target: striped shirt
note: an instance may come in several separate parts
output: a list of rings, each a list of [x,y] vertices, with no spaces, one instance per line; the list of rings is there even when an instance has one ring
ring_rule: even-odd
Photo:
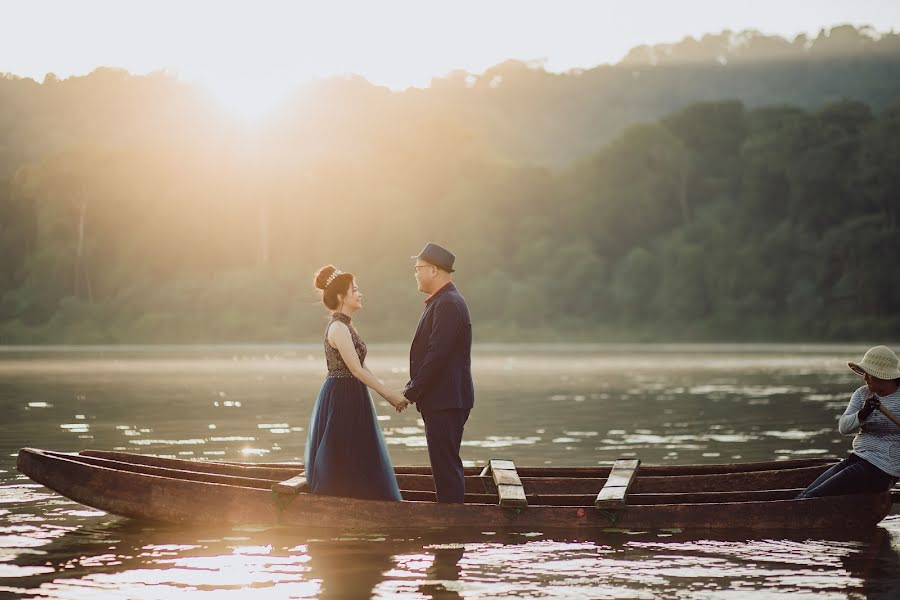
[[[840,418],[838,428],[840,433],[846,435],[856,434],[852,446],[852,452],[892,476],[900,477],[900,428],[876,409],[861,424],[857,414],[870,394],[867,386],[862,386],[854,392],[846,410]],[[881,404],[893,414],[900,416],[900,388],[897,392],[885,397],[879,397]]]

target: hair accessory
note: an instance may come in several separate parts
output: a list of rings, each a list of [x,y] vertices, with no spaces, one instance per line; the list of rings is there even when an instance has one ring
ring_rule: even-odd
[[[337,269],[335,269],[333,273],[328,277],[325,283],[325,285],[323,289],[328,287],[339,275],[343,274],[343,272]]]

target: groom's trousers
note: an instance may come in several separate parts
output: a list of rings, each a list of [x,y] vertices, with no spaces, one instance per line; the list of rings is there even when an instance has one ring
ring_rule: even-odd
[[[464,427],[471,409],[443,409],[441,410],[425,410],[421,412],[425,427],[428,450],[437,496],[437,503],[463,503],[465,491],[464,469],[459,455]]]

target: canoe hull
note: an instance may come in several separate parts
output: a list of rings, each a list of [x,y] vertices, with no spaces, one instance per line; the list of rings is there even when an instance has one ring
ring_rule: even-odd
[[[588,506],[532,506],[522,509],[501,508],[495,504],[450,505],[416,501],[386,502],[301,494],[287,496],[264,489],[132,472],[81,462],[77,458],[23,448],[18,455],[18,471],[73,501],[113,514],[136,519],[203,525],[245,525],[376,529],[417,529],[459,527],[487,530],[538,530],[553,529],[600,530],[610,528],[639,529],[740,529],[795,530],[856,529],[872,527],[887,515],[892,505],[889,493],[811,499],[690,504],[630,505],[621,510],[605,511]]]
[[[765,490],[803,488],[834,463],[819,459],[721,465],[643,466],[631,489],[632,494]],[[264,464],[203,462],[108,451],[86,450],[80,452],[79,456],[147,466],[189,470],[221,475],[282,480],[292,477],[303,469],[303,465],[286,463]],[[527,495],[552,493],[564,485],[566,493],[597,494],[606,481],[610,468],[560,467],[523,467],[518,470]],[[427,467],[396,467],[397,476],[403,490],[418,491],[434,491],[434,482]],[[466,494],[478,494],[486,491],[482,480],[475,475],[480,469],[466,468]]]

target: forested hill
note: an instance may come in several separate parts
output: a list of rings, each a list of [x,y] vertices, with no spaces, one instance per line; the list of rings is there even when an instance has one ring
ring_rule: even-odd
[[[811,109],[844,99],[861,100],[877,110],[900,100],[900,34],[880,34],[847,26],[834,28],[811,40],[801,36],[792,41],[751,31],[738,34],[726,32],[696,40],[688,38],[677,44],[634,48],[620,64],[561,74],[548,73],[541,68],[514,61],[498,65],[477,77],[461,72],[433,82],[431,93],[420,102],[427,108],[433,102],[442,113],[458,115],[458,122],[470,124],[500,153],[513,159],[560,166],[593,151],[630,124],[655,120],[695,102],[737,99],[749,107],[785,104]]]
[[[900,338],[900,287],[896,283],[900,236],[900,105],[886,100],[815,102],[815,109],[779,104],[756,106],[734,100],[694,103],[622,130],[557,169],[510,157],[484,141],[483,130],[417,111],[404,102],[438,92],[438,88],[395,95],[356,80],[331,83],[332,103],[306,98],[306,107],[330,118],[312,122],[299,111],[259,134],[226,126],[199,92],[163,76],[137,78],[102,70],[89,77],[40,84],[8,80],[2,85],[36,94],[34,101],[0,105],[4,134],[22,138],[0,144],[5,175],[0,176],[0,343],[87,342],[280,342],[321,340],[324,311],[311,292],[312,273],[327,261],[357,273],[366,300],[359,322],[368,340],[407,340],[422,308],[408,257],[430,239],[445,244],[458,254],[457,281],[470,303],[477,340],[887,340]],[[571,116],[562,102],[554,105],[561,120]],[[895,82],[882,79],[869,89],[882,91]]]
[[[327,80],[304,88],[267,125],[289,139],[289,151],[311,157],[342,156],[381,137],[392,137],[408,127],[444,125],[468,131],[488,151],[517,162],[560,167],[595,151],[630,124],[653,121],[696,102],[737,99],[749,107],[785,104],[812,110],[843,99],[861,100],[877,111],[900,100],[900,35],[841,25],[810,39],[800,35],[793,41],[752,31],[711,35],[670,44],[635,48],[618,64],[559,74],[519,61],[507,61],[479,74],[457,71],[435,79],[428,88],[394,92],[357,78]],[[18,166],[77,143],[127,143],[176,133],[189,138],[218,139],[233,126],[202,91],[162,74],[134,78],[123,71],[101,69],[87,76],[59,80],[51,74],[41,83],[10,76],[0,80],[0,175],[10,173]]]

